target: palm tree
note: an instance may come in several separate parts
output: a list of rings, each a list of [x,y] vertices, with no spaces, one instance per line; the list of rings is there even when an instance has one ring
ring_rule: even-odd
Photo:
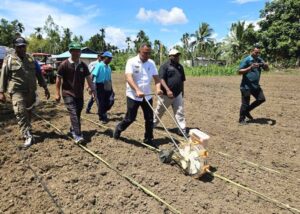
[[[36,27],[35,29],[34,27],[35,33],[34,33],[39,41],[40,40],[42,39],[42,28],[40,27]]]
[[[18,22],[17,24],[18,32],[22,33],[25,29],[24,25],[22,23]]]
[[[126,37],[125,43],[126,42],[128,46],[127,48],[127,52],[129,52],[130,48],[130,44],[131,40],[130,37]]]
[[[181,39],[182,44],[183,42],[183,48],[187,49],[189,47],[189,43],[190,37],[189,33],[185,33],[185,35],[184,33]]]
[[[237,23],[233,23],[231,26],[229,35],[226,39],[227,43],[228,42],[233,59],[240,59],[247,51],[247,46],[246,48],[247,40],[247,32],[250,30],[254,29],[254,26],[251,24],[247,26],[246,25],[244,21],[238,21]]]
[[[189,33],[184,33],[181,39],[182,44],[183,42],[182,54],[185,59],[190,59],[192,57],[191,53],[190,38],[191,40],[190,35]]]
[[[106,29],[102,28],[99,30],[101,33],[101,37],[105,38],[105,30]]]
[[[136,39],[134,41],[135,46],[136,50],[137,52],[139,48],[139,46],[143,43],[150,43],[149,40],[149,38],[143,30],[140,30],[137,35]]]
[[[199,29],[193,34],[191,35],[196,39],[193,43],[193,45],[194,47],[199,49],[200,53],[204,53],[206,48],[206,46],[209,41],[212,41],[212,39],[211,37],[213,33],[213,29],[210,27],[208,23],[202,22],[200,26],[199,24]]]
[[[101,41],[100,42],[101,46],[100,44],[102,50],[105,50],[106,49],[105,38],[104,40],[105,36],[105,30],[106,29],[102,28],[99,30],[101,34],[100,37]]]

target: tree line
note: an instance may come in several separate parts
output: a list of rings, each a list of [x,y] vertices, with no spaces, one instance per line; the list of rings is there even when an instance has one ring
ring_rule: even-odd
[[[232,24],[229,32],[225,39],[221,41],[216,41],[213,37],[214,30],[208,23],[202,22],[194,32],[184,33],[180,39],[182,45],[176,47],[181,51],[183,60],[189,60],[194,61],[196,57],[203,57],[218,60],[225,60],[227,64],[234,64],[241,60],[247,54],[254,44],[261,46],[263,57],[275,66],[289,67],[290,66],[300,66],[300,1],[290,0],[275,0],[266,3],[264,7],[260,12],[260,20],[257,24],[258,30],[254,24],[248,24],[244,21],[239,21]],[[34,32],[28,37],[29,43],[28,48],[30,52],[44,52],[57,54],[67,50],[70,42],[75,41],[96,51],[100,52],[105,50],[109,50],[113,52],[121,62],[115,62],[113,65],[117,67],[122,67],[128,56],[135,53],[141,43],[151,43],[153,48],[153,58],[157,64],[167,58],[167,47],[156,39],[152,42],[143,30],[140,30],[134,40],[129,37],[126,38],[127,48],[123,50],[105,41],[105,28],[100,28],[98,33],[90,37],[87,41],[83,41],[83,37],[74,35],[69,28],[63,28],[54,23],[53,18],[49,15],[43,27],[36,27]],[[23,33],[25,29],[23,24],[16,20],[10,22],[1,18],[0,25],[0,45],[12,46],[12,39],[17,34]]]

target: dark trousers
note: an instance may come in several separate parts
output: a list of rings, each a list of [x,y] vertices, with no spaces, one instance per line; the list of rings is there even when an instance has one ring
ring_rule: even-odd
[[[93,105],[95,100],[93,96],[91,96],[88,102],[86,110],[87,112],[91,112],[90,111]]]
[[[242,102],[240,110],[240,119],[244,119],[246,114],[251,111],[255,108],[262,104],[262,103],[266,101],[263,91],[260,87],[257,89],[241,89],[241,102]],[[255,97],[256,100],[250,104],[250,97],[251,95]]]
[[[113,92],[112,90],[107,91],[107,90],[104,89],[104,83],[97,83],[96,86],[97,97],[98,109],[99,120],[103,120],[107,119],[107,112],[110,108],[110,97]]]
[[[69,113],[71,122],[71,126],[76,135],[81,135],[81,124],[80,120],[81,112],[83,108],[83,102],[84,104],[83,98],[77,98],[70,96],[64,96],[63,99],[66,107]]]
[[[145,131],[144,138],[147,139],[153,139],[153,112],[149,105],[148,104],[144,98],[143,101],[136,101],[128,97],[127,98],[127,112],[124,119],[117,125],[117,129],[122,132],[122,131],[126,130],[127,127],[135,121],[137,114],[138,109],[141,105],[141,107],[143,111],[145,122]],[[150,98],[149,102],[152,106],[153,101]]]
[[[94,103],[96,98],[95,98],[91,95],[86,108],[86,112],[90,112],[91,109]],[[94,87],[96,87],[96,84],[93,83]]]

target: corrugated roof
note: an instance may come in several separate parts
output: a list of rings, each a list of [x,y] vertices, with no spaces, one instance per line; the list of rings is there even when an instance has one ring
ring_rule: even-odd
[[[80,58],[91,59],[97,59],[98,55],[96,54],[81,53],[81,54]],[[71,55],[69,51],[67,51],[63,53],[58,55],[52,55],[52,58],[69,58]]]

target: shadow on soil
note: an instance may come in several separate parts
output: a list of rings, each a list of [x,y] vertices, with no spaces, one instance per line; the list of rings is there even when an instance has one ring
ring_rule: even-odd
[[[253,123],[254,124],[268,125],[273,126],[276,124],[276,120],[268,118],[258,118],[248,121],[249,124]]]

